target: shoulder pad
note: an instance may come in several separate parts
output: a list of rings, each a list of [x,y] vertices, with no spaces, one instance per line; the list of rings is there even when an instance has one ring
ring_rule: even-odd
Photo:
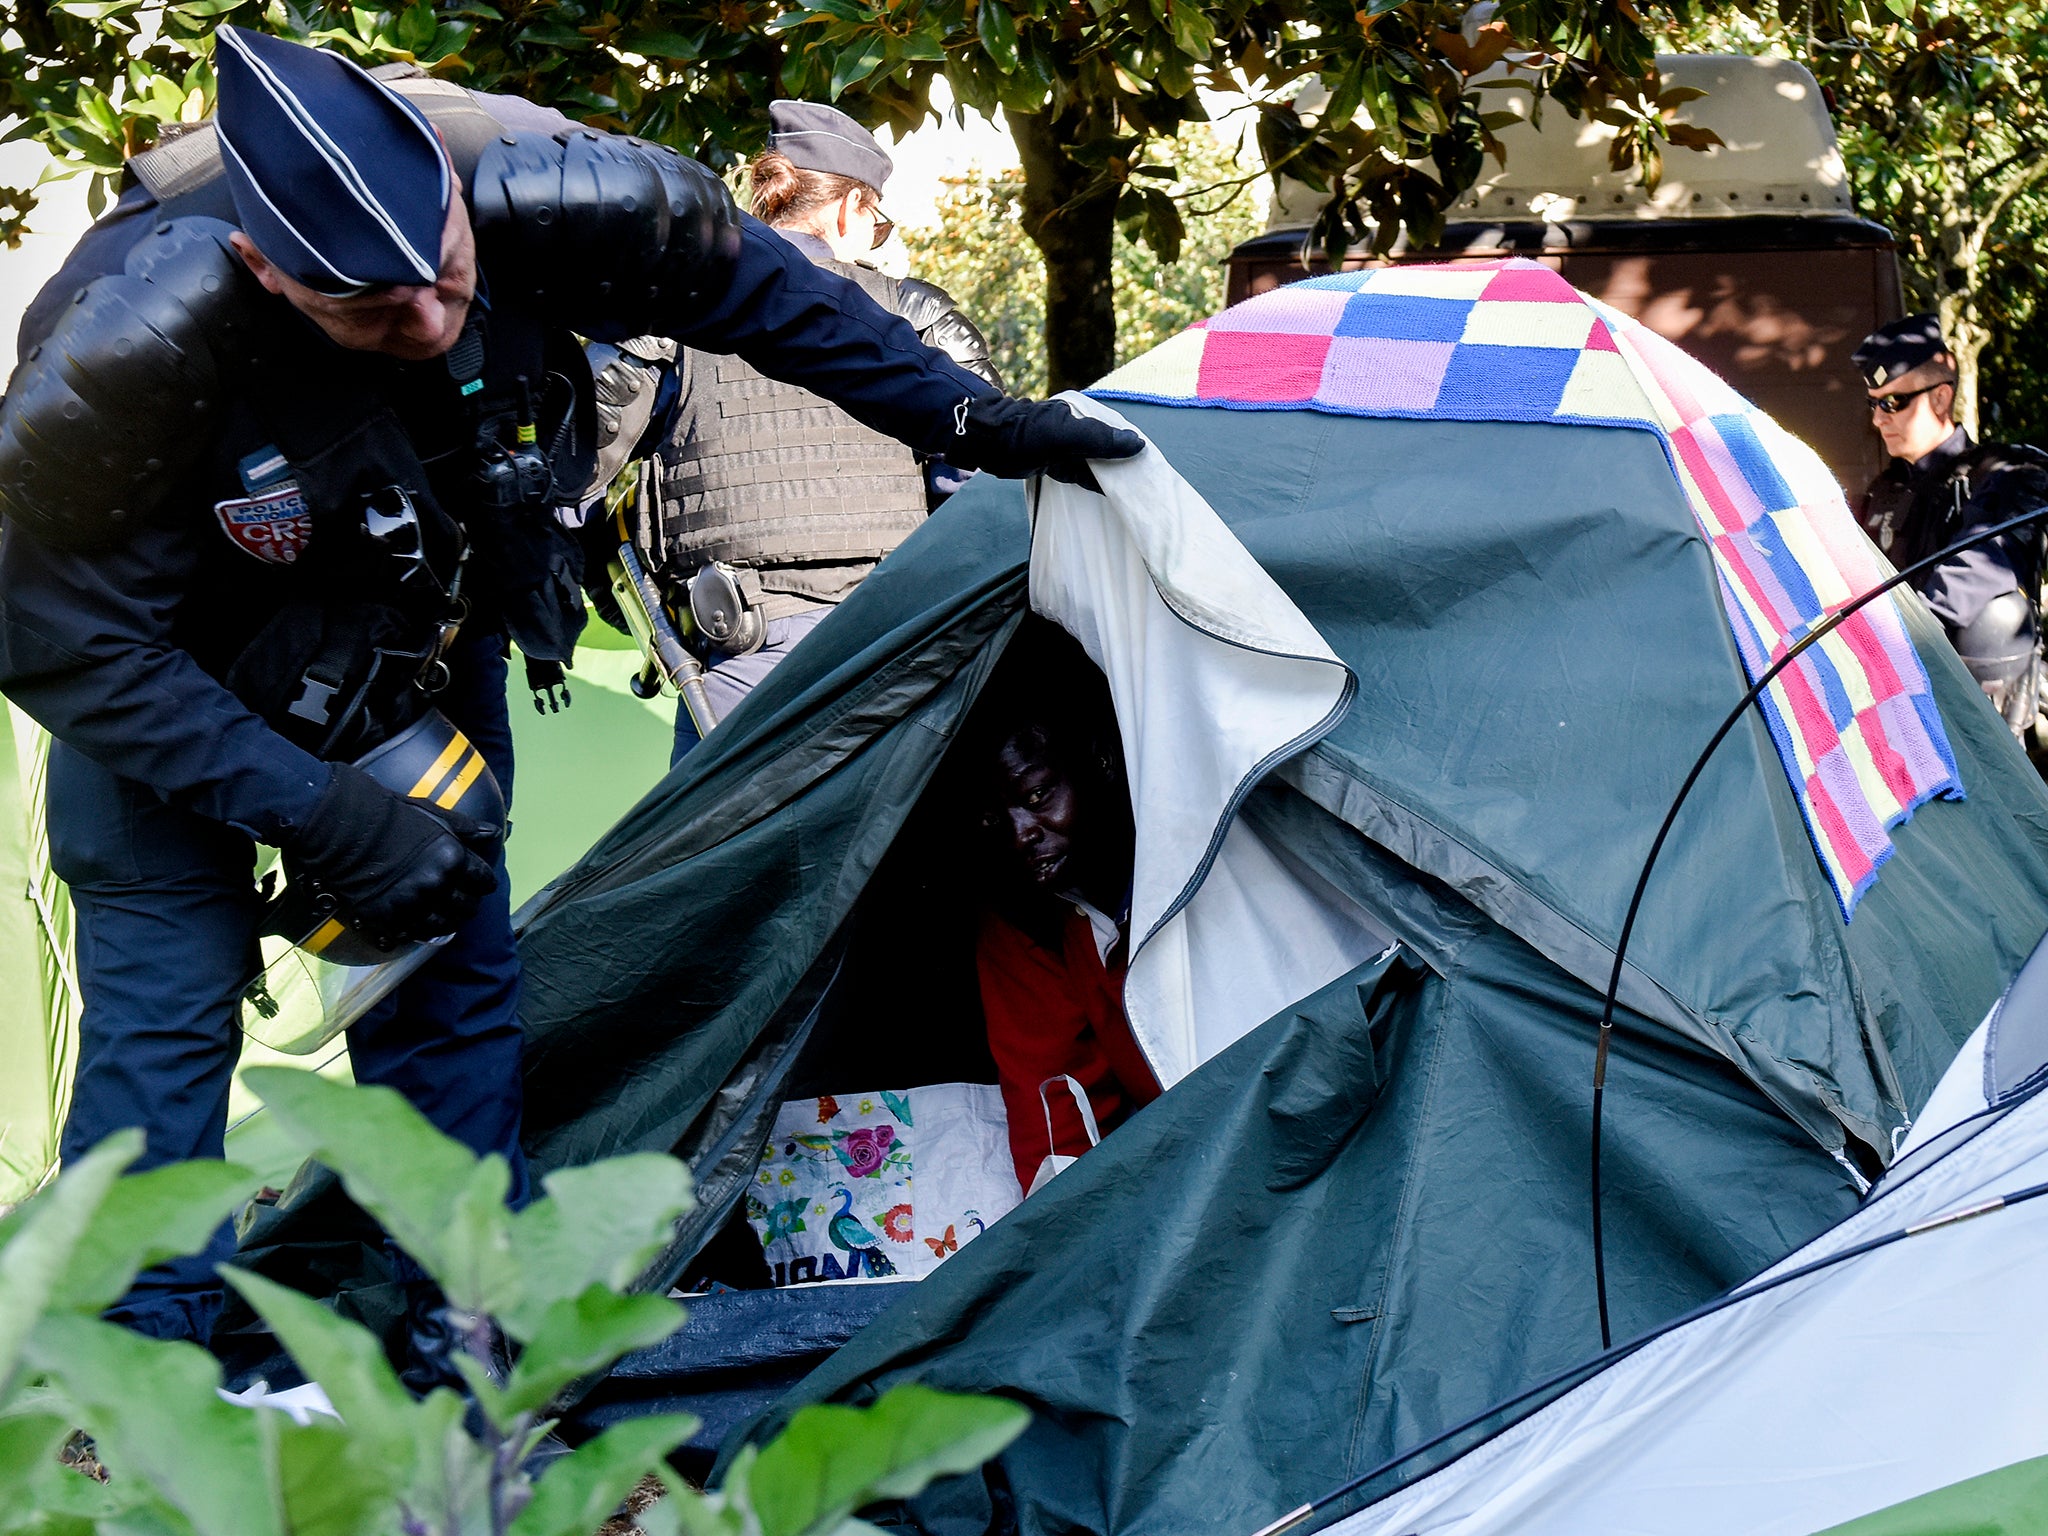
[[[215,219],[169,220],[133,247],[121,273],[98,277],[81,289],[45,340],[18,367],[0,406],[0,513],[50,547],[76,551],[108,547],[153,509],[204,449],[221,404],[223,362],[246,351],[261,291],[226,241],[232,227]]]
[[[1001,390],[1004,386],[983,334],[959,309],[946,290],[915,278],[906,278],[899,281],[900,295],[896,309],[915,329],[924,343],[944,353],[955,363]]]
[[[561,136],[514,132],[500,135],[481,155],[471,189],[481,261],[495,286],[505,285],[555,311],[551,317],[585,332],[622,325],[633,331],[665,331],[709,307],[729,286],[741,246],[737,211],[724,185],[707,168],[659,145],[587,131]]]
[[[953,298],[941,287],[914,277],[898,279],[899,299],[897,310],[913,327],[921,330],[941,316],[944,312],[956,307]]]

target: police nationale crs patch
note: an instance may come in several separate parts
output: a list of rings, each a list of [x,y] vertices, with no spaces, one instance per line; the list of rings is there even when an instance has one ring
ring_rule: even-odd
[[[297,560],[309,543],[313,532],[310,510],[296,481],[288,481],[259,495],[215,503],[215,513],[226,535],[244,552],[268,563],[289,565]]]

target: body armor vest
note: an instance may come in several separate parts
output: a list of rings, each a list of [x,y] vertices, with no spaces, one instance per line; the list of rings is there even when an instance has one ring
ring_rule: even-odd
[[[686,578],[710,560],[752,566],[814,562],[850,564],[880,559],[923,523],[928,508],[922,471],[910,448],[860,423],[812,392],[765,377],[739,358],[685,352],[680,360],[682,391],[677,428],[662,451],[661,527],[646,531],[657,565],[669,579]],[[897,284],[869,268],[820,262],[857,282],[886,309],[899,310]]]

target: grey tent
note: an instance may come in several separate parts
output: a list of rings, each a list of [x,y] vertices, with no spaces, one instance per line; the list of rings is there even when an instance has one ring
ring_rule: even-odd
[[[920,1283],[707,1295],[671,1348],[628,1363],[585,1404],[597,1418],[681,1402],[711,1406],[708,1445],[816,1363],[761,1427],[804,1400],[861,1401],[901,1380],[1016,1396],[1035,1411],[1031,1429],[985,1476],[937,1487],[903,1517],[928,1530],[1245,1531],[1597,1348],[1586,1146],[1594,1028],[1627,897],[1653,832],[1699,746],[1748,684],[1725,588],[1667,435],[1603,424],[1587,404],[1508,421],[1514,390],[1398,405],[1252,410],[1172,403],[1159,368],[1126,376],[1117,404],[1324,649],[1312,655],[1269,626],[1242,647],[1290,699],[1269,754],[1217,765],[1210,831],[1182,834],[1133,926],[1179,956],[1150,990],[1133,1020],[1171,1091]],[[1079,590],[1114,562],[1077,545],[1048,573],[1049,512],[1017,486],[979,480],[905,543],[731,718],[524,913],[530,1148],[543,1168],[628,1150],[675,1149],[694,1165],[702,1203],[648,1282],[673,1285],[729,1233],[779,1104],[807,1081],[906,1085],[986,1074],[972,974],[972,924],[917,811],[977,693],[1031,606],[1052,613],[1102,660],[1121,643]],[[1754,1274],[1852,1211],[1961,1045],[2048,925],[2048,796],[1915,599],[1898,603],[1963,789],[1900,822],[1847,923],[1767,717],[1753,710],[1709,765],[1665,852],[1628,956],[1606,1118],[1606,1263],[1617,1336],[1628,1336]],[[1227,901],[1235,839],[1357,933],[1326,943],[1305,919]],[[1174,621],[1228,650],[1231,614],[1175,587],[1171,536],[1145,550],[1145,571]],[[1247,987],[1212,1017],[1205,1000],[1245,972],[1316,977],[1292,996]],[[1176,723],[1187,756],[1237,727],[1230,710]],[[1138,780],[1162,778],[1149,723],[1123,720]],[[1112,692],[1174,672],[1110,663]],[[1581,375],[1522,346],[1501,365]]]

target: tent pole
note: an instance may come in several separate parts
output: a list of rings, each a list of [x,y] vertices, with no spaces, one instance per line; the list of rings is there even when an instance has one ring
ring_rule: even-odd
[[[1897,573],[1829,614],[1766,669],[1723,721],[1694,762],[1665,815],[1642,866],[1619,935],[1598,1029],[1594,1073],[1589,1170],[1591,1189],[1591,1229],[1600,1332],[1603,1350],[1612,1346],[1604,1258],[1603,1206],[1600,1155],[1606,1066],[1614,1014],[1628,946],[1650,877],[1678,814],[1716,750],[1753,703],[1786,668],[1862,608],[1917,575],[1963,551],[2048,517],[2048,504],[1960,540]]]

